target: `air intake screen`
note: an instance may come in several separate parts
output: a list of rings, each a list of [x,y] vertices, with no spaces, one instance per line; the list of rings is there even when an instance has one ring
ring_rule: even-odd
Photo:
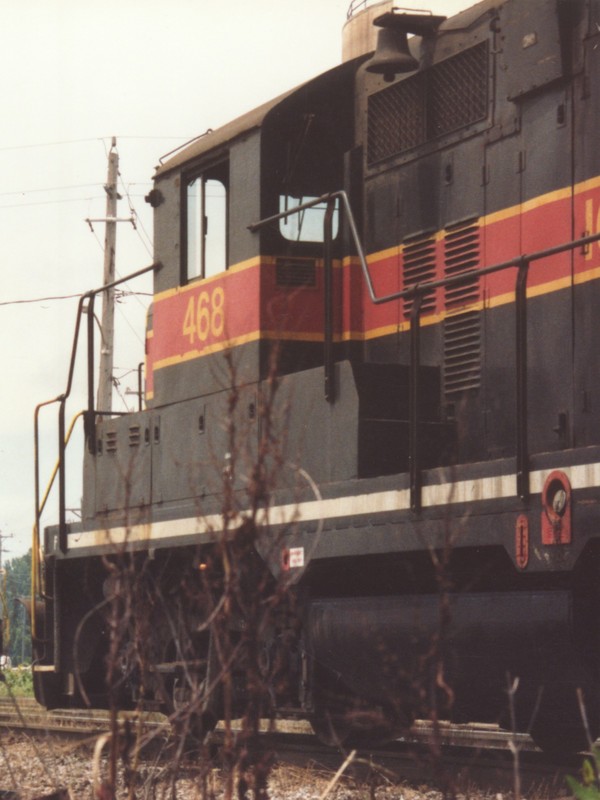
[[[443,61],[430,69],[414,75],[370,96],[368,102],[368,162],[372,164],[484,119],[487,115],[488,103],[488,42],[482,42],[477,45]]]

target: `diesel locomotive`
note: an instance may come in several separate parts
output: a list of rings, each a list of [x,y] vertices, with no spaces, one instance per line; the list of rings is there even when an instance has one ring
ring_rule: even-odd
[[[59,403],[58,519],[35,543],[32,620],[37,698],[48,707],[109,704],[108,661],[124,707],[142,701],[168,711],[190,698],[192,684],[204,693],[195,709],[223,716],[223,665],[213,624],[229,569],[269,599],[283,586],[291,602],[257,630],[268,713],[307,717],[323,737],[342,741],[369,719],[396,731],[436,705],[447,719],[511,724],[548,750],[580,748],[600,732],[600,353],[593,336],[600,305],[600,149],[594,143],[600,112],[600,0],[485,0],[450,18],[397,9],[389,1],[352,8],[345,29],[345,58],[339,66],[186,145],[159,164],[148,199],[154,214],[153,299],[147,322],[144,403],[137,412],[116,414],[95,405],[93,304],[101,289],[82,297],[77,330],[88,325],[88,405],[83,414],[84,435],[82,521],[66,521],[64,393]],[[141,667],[131,654],[140,644],[122,628],[115,646],[115,597],[124,615],[142,604],[149,614],[142,635],[150,654]],[[228,660],[229,713],[241,713],[250,691],[241,645]],[[133,582],[144,577],[144,593],[120,594],[125,559]],[[236,643],[243,642],[245,621],[238,606],[228,622]],[[207,584],[213,600],[198,600]]]

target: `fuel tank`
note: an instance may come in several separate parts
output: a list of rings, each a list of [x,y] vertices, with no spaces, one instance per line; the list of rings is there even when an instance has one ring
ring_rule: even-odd
[[[572,597],[570,591],[552,591],[390,596],[313,600],[308,612],[307,647],[315,663],[340,679],[350,692],[370,702],[411,710],[413,716],[428,715],[432,687],[444,687],[450,717],[459,721],[478,719],[497,722],[509,716],[508,686],[519,680],[513,703],[519,727],[526,729],[535,714],[539,719],[567,713],[578,715],[576,688],[581,687],[591,708],[597,707],[593,660],[577,642],[574,634]]]

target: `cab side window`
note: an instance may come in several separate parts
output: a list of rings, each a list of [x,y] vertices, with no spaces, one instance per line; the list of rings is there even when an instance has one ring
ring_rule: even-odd
[[[327,205],[325,201],[297,213],[281,219],[279,229],[282,236],[288,241],[322,243],[324,239],[324,222]],[[301,205],[315,201],[321,195],[295,196],[281,194],[279,198],[279,213],[286,212]],[[332,224],[332,235],[334,239],[337,235],[339,228],[339,200],[336,198]]]
[[[183,278],[185,283],[200,278],[205,278],[224,272],[227,267],[228,192],[228,164],[221,164],[189,178],[186,183],[184,200],[186,207],[185,218],[185,251],[183,267]]]

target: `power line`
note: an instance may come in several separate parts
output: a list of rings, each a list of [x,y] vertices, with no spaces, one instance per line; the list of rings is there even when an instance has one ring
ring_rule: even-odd
[[[17,150],[32,149],[94,142],[112,140],[111,136],[105,137],[95,137],[78,139],[54,141],[28,144],[12,145],[0,147],[0,152],[4,152]],[[138,140],[168,140],[185,141],[189,137],[177,136],[135,136],[120,136],[119,139]]]
[[[0,205],[0,209],[22,208],[46,205],[51,205],[78,202],[87,202],[102,199],[100,195],[96,197],[91,197],[69,198],[23,203],[6,204]]]
[[[35,193],[39,193],[55,191],[59,191],[86,188],[101,187],[102,183],[89,183],[87,184],[83,184],[53,187],[32,189],[16,190],[5,192],[0,192],[0,197],[16,195],[25,195]],[[146,183],[150,184],[151,180]]]
[[[140,240],[150,256],[152,258],[152,241],[139,217],[135,208],[134,207],[129,190],[129,186],[134,184],[125,184],[121,172],[119,172],[119,179],[124,193],[127,199],[129,205],[130,211],[136,220],[136,230],[140,239]],[[141,230],[146,238],[146,242],[138,229],[137,224],[140,226]]]
[[[29,194],[71,190],[85,188],[100,188],[104,184],[96,183],[34,189],[16,190],[5,192],[0,192],[0,197],[18,196],[25,197]],[[72,198],[59,198],[51,200],[6,204],[0,205],[0,208],[9,208],[28,207],[38,205],[45,205],[57,203],[93,201],[98,199],[102,199],[103,195]],[[152,180],[144,182],[137,182],[129,184],[131,186],[152,186]],[[128,197],[143,197],[146,195],[132,195],[127,193]]]
[[[7,301],[0,301],[0,306],[9,306],[25,304],[31,304],[44,302],[57,301],[79,298],[82,296],[82,292],[78,294],[56,296],[50,296],[35,298],[23,299]]]
[[[40,148],[58,146],[90,142],[96,142],[100,139],[102,141],[102,137],[70,140],[63,140],[59,141],[30,144],[24,144],[0,147],[0,152],[19,150]]]
[[[6,301],[0,301],[0,306],[10,306],[26,304],[32,304],[46,302],[58,301],[81,298],[84,293],[75,294],[29,298]],[[142,297],[140,296],[152,297],[152,293],[146,292],[137,292],[129,290],[127,293],[123,292],[119,294],[120,298],[129,296]]]

